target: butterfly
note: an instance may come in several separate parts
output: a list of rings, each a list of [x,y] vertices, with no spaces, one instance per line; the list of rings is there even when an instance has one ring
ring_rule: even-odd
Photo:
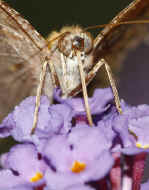
[[[40,82],[40,75],[43,68],[43,63],[46,63],[50,66],[45,71],[46,73],[44,81],[43,94],[47,95],[52,102],[53,90],[55,86],[60,86],[63,98],[74,96],[82,90],[81,80],[77,64],[79,55],[76,56],[76,52],[80,51],[83,46],[83,54],[80,55],[80,59],[83,59],[83,68],[86,85],[93,79],[101,65],[105,64],[105,62],[111,64],[114,62],[119,62],[127,51],[128,47],[135,43],[139,43],[142,37],[142,30],[145,36],[145,32],[142,26],[118,24],[126,21],[135,20],[147,15],[149,8],[149,0],[136,0],[123,10],[99,33],[95,39],[94,39],[88,31],[78,26],[70,27],[65,27],[58,33],[52,33],[48,40],[44,39],[21,15],[4,2],[0,0],[0,119],[7,115],[13,107],[26,97],[31,95],[35,95]]]

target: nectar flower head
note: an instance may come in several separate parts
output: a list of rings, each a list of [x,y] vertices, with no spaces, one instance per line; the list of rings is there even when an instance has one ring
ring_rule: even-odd
[[[56,133],[65,133],[70,130],[69,129],[71,125],[71,120],[73,115],[72,110],[71,108],[65,105],[51,105],[50,107],[49,101],[46,96],[41,96],[41,101],[39,113],[38,122],[34,135],[31,135],[32,128],[33,124],[33,120],[35,105],[35,97],[29,97],[24,100],[20,105],[15,107],[14,111],[11,113],[5,118],[0,126],[0,137],[3,138],[8,136],[11,135],[16,141],[23,142],[27,141],[32,142],[36,142],[41,138],[46,137],[44,138],[48,138],[51,136]]]
[[[98,180],[102,178],[108,173],[111,168],[113,164],[113,159],[110,153],[109,149],[111,145],[107,140],[102,132],[102,129],[97,128],[92,126],[92,128],[87,125],[82,125],[81,124],[73,128],[71,132],[66,136],[56,136],[50,139],[47,143],[42,152],[46,161],[50,168],[46,172],[45,177],[48,186],[52,189],[60,189],[60,188],[64,189],[70,186],[77,184],[84,184],[85,182],[94,181]]]
[[[95,189],[87,185],[81,185],[80,184],[76,185],[70,186],[64,189],[61,188],[61,190],[95,190]],[[43,189],[45,190],[52,190],[48,187],[47,187],[45,188]]]
[[[23,143],[12,147],[8,153],[1,155],[0,162],[1,166],[0,175],[0,189],[7,190],[76,190],[93,190],[92,186],[97,185],[101,190],[104,183],[108,188],[111,183],[111,187],[116,184],[120,185],[121,177],[120,159],[121,153],[129,155],[132,155],[134,163],[138,166],[137,159],[141,160],[140,165],[140,169],[137,175],[140,176],[143,169],[146,154],[149,150],[149,134],[148,130],[149,120],[149,106],[145,105],[141,105],[137,107],[128,106],[123,100],[121,103],[123,114],[119,115],[113,101],[113,95],[110,88],[104,89],[96,90],[92,98],[89,98],[89,102],[93,119],[93,127],[89,126],[87,120],[84,105],[84,100],[80,98],[71,98],[63,100],[60,96],[59,91],[55,91],[55,98],[59,103],[52,105],[49,104],[49,100],[44,96],[41,97],[41,101],[37,126],[33,135],[31,135],[35,105],[35,97],[30,97],[26,99],[18,106],[5,118],[0,126],[0,139],[10,135],[16,140]],[[124,154],[124,169],[131,169],[130,165]],[[138,158],[138,153],[145,151]],[[115,179],[115,172],[119,174]],[[147,185],[143,185],[142,188],[146,188]],[[109,179],[106,178],[108,173]]]
[[[149,124],[149,106],[147,105],[140,105],[136,107],[127,107],[127,108],[123,110],[123,114],[116,117],[115,118],[113,122],[113,126],[114,130],[118,133],[121,139],[123,145],[122,152],[125,154],[136,154],[143,151],[149,151],[149,132],[148,128]]]
[[[34,190],[34,188],[30,186],[26,185],[19,185],[19,186],[8,188],[2,190]]]
[[[21,145],[16,145],[10,149],[5,158],[5,161],[3,165],[4,170],[3,168],[0,172],[0,189],[2,189],[16,187],[19,185],[26,185],[30,187],[39,185],[44,183],[44,176],[47,166],[44,161],[40,158],[39,159],[38,153],[34,145],[30,144],[23,144]],[[6,184],[6,180],[7,178],[8,182]]]
[[[93,97],[89,98],[89,103],[92,115],[93,114],[101,114],[105,112],[111,106],[111,102],[113,102],[113,96],[111,88],[106,88],[104,89],[96,89],[93,95]],[[60,96],[61,90],[59,89],[55,89],[54,97],[57,102],[61,103],[71,106],[74,111],[75,115],[86,115],[84,104],[84,100],[81,98],[72,98],[62,99]]]

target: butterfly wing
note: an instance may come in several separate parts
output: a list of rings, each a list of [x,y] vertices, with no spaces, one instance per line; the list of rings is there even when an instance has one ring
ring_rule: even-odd
[[[119,69],[121,65],[120,63],[121,63],[130,49],[134,48],[147,36],[149,31],[148,28],[148,24],[138,24],[124,25],[115,26],[114,24],[121,22],[133,20],[145,19],[149,18],[149,0],[135,0],[127,7],[118,14],[101,32],[95,39],[94,42],[94,60],[95,64],[100,58],[105,58],[110,65],[115,70]],[[96,80],[101,80],[101,78],[96,78],[98,79]],[[101,77],[101,75],[98,75],[98,77]]]
[[[46,42],[34,28],[23,18],[14,10],[5,3],[0,1],[0,120],[9,113],[14,106],[18,104],[21,100],[27,96],[31,95],[35,95],[37,87],[39,83],[39,77],[41,70],[41,66],[49,52],[46,46]],[[50,83],[49,86],[50,89]]]

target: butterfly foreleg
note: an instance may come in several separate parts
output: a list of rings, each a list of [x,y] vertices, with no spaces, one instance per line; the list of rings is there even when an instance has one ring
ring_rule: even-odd
[[[113,75],[110,67],[106,61],[104,60],[106,59],[102,59],[100,60],[99,60],[88,74],[87,79],[88,77],[88,82],[90,82],[90,81],[96,74],[101,67],[102,66],[104,65],[108,76],[108,78],[110,82],[111,87],[113,92],[114,97],[116,106],[119,113],[122,113],[121,104],[120,106],[120,101],[118,93],[116,86],[115,81],[112,75]]]
[[[110,84],[112,89],[115,101],[116,107],[119,113],[121,114],[122,113],[122,109],[120,103],[120,99],[118,94],[118,90],[117,90],[115,81],[113,75],[112,71],[109,65],[106,61],[105,59],[102,59],[99,61],[103,62],[103,63],[105,67],[105,69],[107,73]]]
[[[84,72],[82,63],[81,58],[81,53],[79,50],[77,53],[78,60],[78,64],[80,75],[81,82],[82,86],[82,90],[84,99],[85,108],[86,112],[89,125],[92,126],[93,124],[91,113],[88,100],[88,97],[86,85]]]
[[[36,127],[38,120],[38,115],[40,104],[40,99],[42,91],[44,85],[45,75],[46,77],[46,72],[48,61],[49,60],[45,60],[45,61],[42,66],[42,69],[40,75],[39,86],[38,86],[36,95],[35,108],[33,121],[33,125],[32,129],[31,134],[33,134],[36,128]]]

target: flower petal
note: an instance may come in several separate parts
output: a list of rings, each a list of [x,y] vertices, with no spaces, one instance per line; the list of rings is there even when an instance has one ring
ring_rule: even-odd
[[[9,170],[1,170],[0,173],[0,189],[2,189],[2,190],[6,188],[6,189],[8,188],[12,188],[19,185],[25,185],[26,183],[23,179],[17,176],[13,175],[13,173]]]
[[[28,144],[24,144],[20,145],[17,145],[12,148],[11,149],[9,153],[8,152],[7,163],[9,168],[18,173],[19,176],[28,182],[32,182],[33,177],[35,177],[39,174],[44,175],[46,168],[46,166],[43,160],[39,160],[38,157],[38,153],[34,145]],[[38,180],[34,180],[35,182],[40,180],[43,177],[37,179],[40,179]]]
[[[96,89],[92,98],[89,98],[89,104],[91,109],[91,113],[94,114],[100,114],[106,111],[110,106],[110,104],[113,100],[113,94],[111,90],[111,88],[107,88],[103,89]],[[82,98],[72,98],[62,99],[60,96],[60,90],[58,89],[56,89],[54,95],[54,97],[58,102],[66,104],[72,107],[76,115],[85,114],[86,114],[85,110],[84,101]]]

